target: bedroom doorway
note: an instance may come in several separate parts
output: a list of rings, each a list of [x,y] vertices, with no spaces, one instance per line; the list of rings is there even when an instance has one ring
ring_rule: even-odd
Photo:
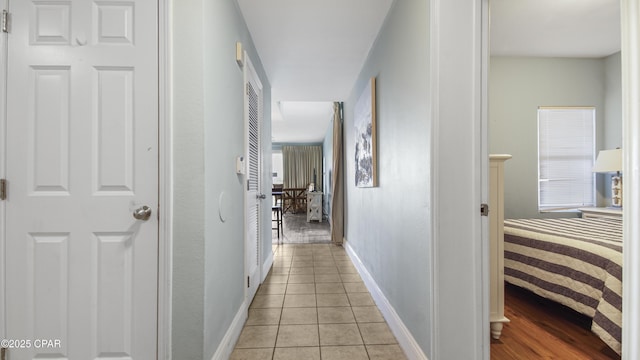
[[[599,140],[599,148],[605,148],[621,146],[624,141],[625,157],[628,161],[628,170],[632,163],[637,165],[638,158],[630,158],[630,151],[625,150],[634,148],[640,142],[640,138],[636,123],[638,119],[637,104],[630,104],[632,89],[637,88],[639,78],[627,75],[623,78],[630,80],[625,84],[619,85],[622,90],[622,95],[618,94],[619,104],[618,119],[624,119],[617,126],[619,145],[614,145],[610,138]],[[619,71],[623,74],[632,74],[629,66],[637,66],[639,38],[637,34],[638,18],[637,7],[635,12],[631,11],[631,2],[623,0],[621,9],[618,14],[622,19],[622,37],[623,41],[622,48],[622,55],[618,54],[618,60],[611,60],[610,63],[620,60]],[[625,255],[625,275],[624,279],[625,285],[625,297],[623,301],[625,309],[632,309],[631,304],[637,305],[640,299],[631,299],[630,294],[638,294],[637,284],[628,279],[633,276],[629,270],[627,264],[635,264],[639,261],[637,249],[630,247],[631,234],[638,234],[637,225],[625,223],[624,235]],[[625,185],[625,215],[630,214],[626,211],[637,211],[639,199],[630,195],[637,189],[635,182],[631,184],[628,176]],[[632,329],[636,329],[633,324],[637,325],[638,317],[634,310],[633,314],[629,311],[624,311],[624,320],[626,330],[622,334],[628,334]],[[512,153],[508,150],[492,148],[491,140],[495,138],[494,125],[494,120],[489,114],[489,122],[492,127],[489,131],[489,142],[490,152],[503,153]],[[628,358],[635,358],[640,350],[628,348],[625,353],[625,358],[630,354],[636,354]],[[523,154],[514,154],[514,160],[528,161]],[[489,87],[488,97],[494,95],[495,88]],[[502,3],[502,0],[488,0],[489,4]],[[633,347],[638,346],[627,341],[626,347]],[[628,53],[624,55],[625,43],[625,38]],[[494,99],[489,98],[489,109]],[[491,16],[495,16],[492,5]],[[608,113],[607,115],[611,118],[615,115]],[[507,168],[515,162],[506,165]],[[521,141],[516,145],[521,146]],[[515,215],[520,218],[520,213]],[[491,20],[492,26],[495,21]],[[620,78],[617,83],[620,84]],[[611,107],[608,102],[607,106]],[[505,196],[509,196],[508,192]]]

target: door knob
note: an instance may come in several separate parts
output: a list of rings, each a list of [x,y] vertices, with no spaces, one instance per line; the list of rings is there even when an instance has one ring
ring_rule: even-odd
[[[259,199],[266,199],[266,195],[264,194],[259,194],[255,196]]]
[[[133,212],[133,217],[136,219],[145,221],[149,219],[151,215],[152,211],[149,207],[145,205],[137,209]]]

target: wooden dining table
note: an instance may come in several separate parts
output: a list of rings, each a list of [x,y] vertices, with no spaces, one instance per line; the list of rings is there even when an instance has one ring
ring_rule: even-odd
[[[290,211],[293,213],[306,212],[306,188],[283,188],[281,198],[283,208],[282,209],[283,213]]]

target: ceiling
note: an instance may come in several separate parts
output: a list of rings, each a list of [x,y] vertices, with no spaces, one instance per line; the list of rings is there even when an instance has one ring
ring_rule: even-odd
[[[347,99],[371,47],[394,0],[237,0],[246,22],[272,87],[272,141],[280,143],[305,143],[322,142],[332,116],[332,102]],[[620,27],[619,0],[490,0],[491,12],[491,25],[490,42],[492,55],[509,56],[591,57],[596,58],[610,55],[620,50]]]
[[[332,101],[346,101],[391,5],[394,0],[237,0],[272,87],[272,141],[282,143],[303,143],[322,142],[333,114]]]
[[[490,34],[491,56],[528,56],[601,58],[612,54],[620,50],[620,13],[619,0],[490,0]]]

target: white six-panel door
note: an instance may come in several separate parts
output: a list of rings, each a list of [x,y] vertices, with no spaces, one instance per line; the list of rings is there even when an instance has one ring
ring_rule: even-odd
[[[152,0],[13,0],[8,4],[11,17],[8,50],[6,140],[6,174],[9,195],[5,201],[6,217],[4,267],[6,276],[5,295],[5,338],[31,341],[30,348],[9,349],[9,358],[15,360],[41,357],[49,359],[155,359],[157,350],[158,168],[158,125],[157,2]],[[145,206],[152,211],[145,221],[143,212],[135,219],[132,212]],[[38,339],[54,340],[53,346],[42,346]]]

